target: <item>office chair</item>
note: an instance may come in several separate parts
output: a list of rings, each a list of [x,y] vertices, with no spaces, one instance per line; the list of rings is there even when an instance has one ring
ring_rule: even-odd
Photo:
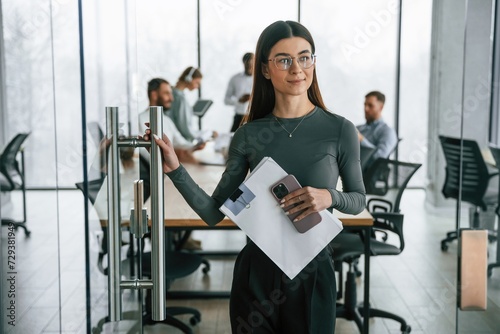
[[[360,149],[360,159],[361,167],[362,171],[364,171],[369,167],[368,163],[375,152],[376,150],[376,148],[367,147],[365,146],[361,146]]]
[[[379,212],[384,213],[401,213],[400,205],[403,194],[410,180],[422,164],[404,162],[382,158],[378,158],[363,175],[366,193],[368,199],[366,208],[372,215]],[[383,241],[387,241],[388,235],[385,229],[379,229],[374,225],[372,237],[380,236]],[[343,280],[343,268],[341,263],[335,263],[335,269],[339,274],[339,280]],[[357,265],[357,259],[353,263],[352,268],[358,278],[362,274]],[[343,294],[343,288],[341,285],[337,292],[340,299]],[[348,233],[360,233],[360,230],[349,230]]]
[[[8,143],[0,156],[0,192],[10,192],[16,190],[22,190],[23,208],[23,217],[22,221],[17,221],[10,219],[1,219],[1,225],[13,225],[16,230],[20,227],[24,230],[26,236],[29,237],[31,232],[29,230],[26,225],[27,218],[26,197],[25,173],[24,152],[22,148],[22,145],[29,135],[29,133],[19,133]],[[19,164],[17,157],[18,153],[21,153],[21,163]]]
[[[364,238],[371,237],[371,256],[390,256],[399,255],[403,250],[405,246],[403,231],[403,222],[404,216],[400,213],[373,213],[374,222],[373,226],[379,229],[395,235],[398,239],[398,243],[390,243],[378,240],[372,236],[367,236],[362,233],[346,233],[346,231],[341,232],[330,244],[334,263],[346,263],[350,266],[346,277],[344,303],[337,303],[336,317],[354,321],[360,332],[362,332],[363,326],[363,306],[358,304],[357,299],[356,274],[354,266],[358,261],[360,256],[364,254]],[[411,326],[401,317],[393,313],[369,307],[370,317],[379,317],[396,320],[401,324],[400,330],[404,333],[411,333]],[[341,286],[344,280],[339,280]]]
[[[195,325],[201,321],[201,315],[199,311],[193,308],[185,307],[167,307],[166,310],[167,315],[165,320],[161,321],[156,321],[152,320],[151,304],[151,290],[147,289],[146,292],[145,304],[146,302],[145,310],[142,316],[142,325],[150,325],[158,323],[162,323],[173,326],[179,329],[184,333],[189,334],[193,333],[191,328],[181,321],[175,318],[176,315],[191,314],[190,324]],[[166,265],[167,271],[165,276],[168,285],[172,281],[189,275],[198,269],[202,262],[202,258],[198,255],[194,254],[174,251],[166,251]],[[104,258],[107,253],[107,240],[108,236],[107,227],[102,227],[103,235],[102,240],[99,240],[99,248],[97,265],[100,272],[104,275],[108,275],[108,268],[103,266]],[[91,203],[94,204],[104,180],[98,179],[88,182],[88,198]],[[142,260],[142,275],[147,276],[151,276],[151,252],[143,253],[139,249],[138,254]],[[92,329],[93,334],[101,333],[103,325],[109,321],[109,317],[107,316],[98,321],[97,326]],[[137,311],[127,311],[122,314],[122,319],[137,320]],[[77,188],[84,192],[84,183],[75,183]],[[131,241],[130,246],[134,245]]]
[[[375,147],[360,146],[360,158],[361,168],[364,174],[364,172],[365,172],[375,163],[376,159],[372,159],[373,156],[377,150],[377,148]],[[396,150],[399,144],[402,140],[402,138],[398,138],[398,140],[394,146],[390,151],[385,158],[389,158]]]
[[[484,160],[477,142],[473,140],[461,139],[443,136],[439,136],[446,162],[446,176],[442,191],[445,198],[459,199],[461,189],[461,200],[475,206],[475,210],[471,227],[475,228],[479,228],[479,210],[487,211],[487,205],[492,205],[497,204],[498,196],[498,181],[491,182],[492,178],[498,174],[498,172],[490,172]],[[445,252],[448,248],[448,243],[458,238],[457,231],[454,230],[447,233],[446,238],[441,241],[441,249]]]
[[[487,273],[489,278],[490,277],[491,277],[493,269],[493,268],[500,267],[500,246],[498,243],[498,232],[497,233],[497,255],[496,262],[488,264]],[[489,148],[492,155],[495,161],[495,165],[500,172],[500,147],[495,146],[493,145],[489,145]],[[498,204],[495,211],[498,217],[499,215],[500,218],[500,191],[499,193],[498,200]],[[498,231],[498,227],[497,230]]]
[[[421,164],[405,162],[394,160],[378,158],[363,175],[366,194],[368,195],[367,208],[369,212],[391,212],[400,213],[400,205],[403,193],[412,177],[421,166]]]

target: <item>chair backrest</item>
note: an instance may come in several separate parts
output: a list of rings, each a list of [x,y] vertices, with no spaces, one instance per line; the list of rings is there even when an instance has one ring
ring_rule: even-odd
[[[23,176],[16,158],[21,149],[22,145],[29,135],[29,133],[19,133],[8,143],[0,156],[0,171],[7,179],[11,183],[14,188],[21,186],[24,182],[24,176]]]
[[[458,199],[460,190],[460,169],[462,169],[461,174],[462,183],[461,186],[461,200],[480,207],[485,211],[488,205],[482,200],[487,189],[490,176],[487,167],[480,150],[479,146],[475,140],[462,139],[443,136],[439,137],[446,161],[446,176],[442,191],[445,198],[451,198]]]
[[[360,149],[360,159],[361,167],[363,171],[367,169],[369,165],[368,164],[368,163],[375,152],[376,150],[376,148],[367,147],[365,146],[361,146]]]
[[[95,179],[97,180],[92,180],[88,182],[88,198],[92,204],[94,204],[97,197],[97,195],[102,186],[104,179]],[[79,183],[75,183],[76,187],[81,190],[84,194],[85,196],[84,188],[84,184],[85,183],[81,182]]]
[[[499,170],[500,168],[500,147],[493,145],[490,144],[489,147],[491,154],[495,161],[496,166]]]
[[[367,195],[374,195],[368,200],[367,207],[370,212],[380,211],[387,212],[400,212],[400,204],[403,193],[407,186],[411,178],[421,166],[421,164],[405,162],[394,160],[380,158],[376,160],[364,174],[364,182]]]
[[[403,230],[403,225],[404,215],[400,213],[375,213],[377,212],[371,214],[374,219],[374,223],[373,227],[379,230],[389,231],[395,234],[399,239],[399,251],[402,252],[405,247],[405,244]],[[372,255],[377,255],[376,253]]]

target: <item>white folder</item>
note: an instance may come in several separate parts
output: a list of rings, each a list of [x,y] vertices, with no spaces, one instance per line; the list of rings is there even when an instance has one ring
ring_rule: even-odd
[[[245,232],[248,237],[291,279],[292,279],[342,231],[342,222],[326,209],[319,213],[322,218],[321,222],[304,233],[299,233],[271,193],[271,186],[288,175],[271,157],[265,157],[240,186],[219,209]]]

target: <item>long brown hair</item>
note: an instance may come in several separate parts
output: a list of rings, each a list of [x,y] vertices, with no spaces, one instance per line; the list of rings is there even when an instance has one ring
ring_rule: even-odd
[[[267,27],[261,34],[258,40],[255,53],[254,76],[252,94],[249,113],[244,121],[250,122],[250,121],[262,118],[271,113],[275,104],[275,95],[273,86],[271,80],[265,78],[262,71],[262,66],[268,63],[269,56],[272,48],[276,43],[285,38],[298,37],[303,38],[310,43],[313,55],[315,52],[315,45],[311,34],[304,26],[297,22],[291,21],[277,21]],[[312,83],[308,90],[308,99],[315,105],[326,110],[319,88],[316,75],[316,68],[314,67]]]

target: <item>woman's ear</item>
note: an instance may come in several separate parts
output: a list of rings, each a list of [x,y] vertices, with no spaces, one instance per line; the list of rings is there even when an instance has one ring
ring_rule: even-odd
[[[263,64],[262,67],[262,72],[263,76],[267,79],[270,79],[269,69],[267,64]]]

